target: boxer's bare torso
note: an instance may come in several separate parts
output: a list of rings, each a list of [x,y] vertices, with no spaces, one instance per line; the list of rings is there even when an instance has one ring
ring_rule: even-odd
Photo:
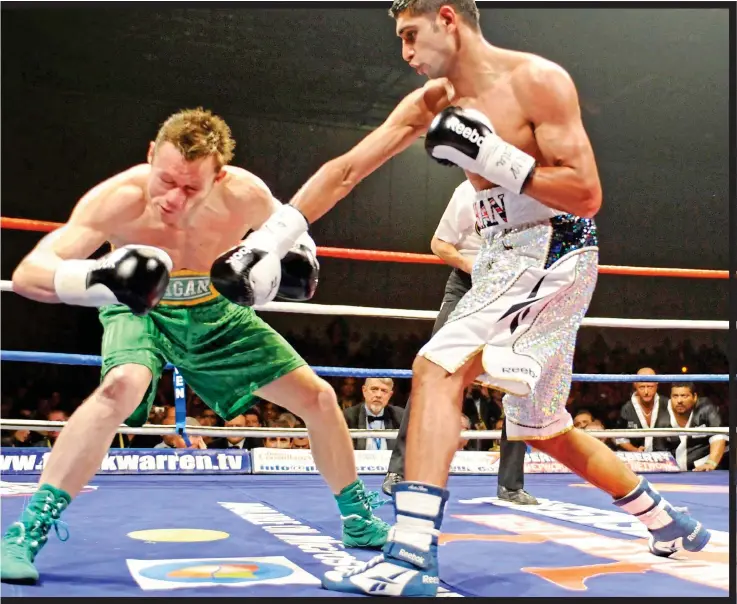
[[[273,211],[274,205],[270,193],[259,179],[245,170],[230,166],[224,168],[227,173],[221,182],[217,182],[208,196],[173,224],[168,221],[164,210],[149,201],[145,193],[150,167],[145,164],[130,169],[121,175],[122,180],[116,191],[111,191],[111,198],[118,197],[121,205],[116,208],[103,208],[89,216],[93,221],[95,215],[99,215],[109,233],[108,241],[115,247],[131,244],[142,244],[154,246],[168,253],[174,264],[174,270],[187,269],[198,272],[209,272],[214,260],[225,251],[236,245],[245,235],[248,230],[260,226]]]
[[[160,205],[153,203],[146,193],[151,167],[145,163],[131,168],[98,185],[79,202],[66,226],[58,231],[59,235],[50,242],[56,254],[62,259],[87,257],[106,241],[116,247],[129,244],[150,245],[163,250],[172,258],[174,270],[187,269],[199,272],[209,272],[211,265],[218,256],[238,243],[249,229],[259,227],[273,211],[276,203],[262,181],[248,171],[227,165],[224,178],[215,183],[209,195],[184,211],[174,219]]]

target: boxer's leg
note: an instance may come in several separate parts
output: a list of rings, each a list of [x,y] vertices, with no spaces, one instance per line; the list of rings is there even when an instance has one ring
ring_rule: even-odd
[[[40,577],[33,564],[34,559],[47,540],[48,531],[58,523],[61,514],[71,501],[96,473],[120,424],[140,406],[141,424],[145,422],[155,394],[155,386],[165,361],[161,356],[159,335],[150,317],[137,317],[121,304],[100,310],[100,317],[104,330],[102,347],[103,361],[101,384],[72,415],[60,434],[45,465],[36,493],[32,496],[19,521],[10,526],[2,541],[0,556],[0,577],[4,581],[34,582]]]
[[[185,380],[202,399],[222,417],[227,420],[241,414],[261,398],[281,406],[303,419],[309,434],[310,448],[318,470],[333,492],[343,519],[345,545],[352,547],[380,547],[385,543],[389,526],[373,514],[378,495],[367,492],[357,474],[352,441],[333,389],[326,381],[318,377],[287,341],[251,310],[222,299],[191,311],[187,346],[177,353],[183,355],[180,369]]]
[[[616,505],[633,514],[644,523],[652,535],[650,549],[656,555],[669,555],[681,547],[691,551],[703,549],[709,539],[709,534],[702,525],[671,506],[650,486],[646,479],[641,479],[602,442],[586,433],[573,428],[573,420],[566,408],[572,377],[572,361],[577,333],[593,290],[595,257],[582,253],[575,261],[576,280],[553,303],[539,314],[532,329],[516,343],[514,348],[519,354],[536,359],[542,372],[528,397],[508,395],[503,398],[509,440],[525,440],[557,460],[592,484],[614,497]]]
[[[445,324],[458,303],[471,287],[471,276],[455,268],[451,273],[447,281],[442,304],[432,330],[431,337]],[[406,447],[407,432],[411,409],[411,395],[408,400],[398,434],[397,441],[391,456],[387,475],[382,486],[385,493],[390,495],[394,484],[403,480],[405,473]]]

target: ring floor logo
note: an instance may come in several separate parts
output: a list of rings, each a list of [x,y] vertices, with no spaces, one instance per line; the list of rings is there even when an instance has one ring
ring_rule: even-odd
[[[159,560],[127,560],[128,567],[134,579],[143,590],[155,590],[185,588],[218,586],[245,587],[255,585],[321,585],[319,580],[282,556],[269,557],[181,559]]]
[[[261,503],[227,502],[219,502],[222,506],[247,522],[257,526],[284,543],[297,548],[325,566],[327,570],[336,570],[343,571],[352,570],[364,564],[349,552],[339,538],[322,534],[318,530]],[[438,592],[438,597],[464,597],[440,585]]]

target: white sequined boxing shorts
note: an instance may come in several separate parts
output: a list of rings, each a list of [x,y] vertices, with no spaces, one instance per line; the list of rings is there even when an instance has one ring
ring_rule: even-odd
[[[577,332],[586,313],[595,287],[598,269],[598,241],[594,221],[563,214],[547,220],[497,232],[486,237],[474,265],[472,287],[460,301],[446,323],[418,353],[452,374],[481,351],[484,373],[477,378],[477,382],[505,392],[504,403],[507,433],[509,440],[530,440],[550,438],[572,429],[572,419],[566,408],[571,382],[573,356]]]

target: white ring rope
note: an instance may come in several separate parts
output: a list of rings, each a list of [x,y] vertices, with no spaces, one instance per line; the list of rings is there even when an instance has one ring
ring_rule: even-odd
[[[616,430],[593,430],[585,432],[597,438],[629,438],[658,437],[706,435],[729,435],[729,427],[703,428],[638,429]],[[307,429],[301,428],[290,429],[262,428],[237,429],[222,427],[185,426],[185,433],[190,436],[239,437],[265,438],[270,437],[304,437],[308,435]],[[0,419],[0,430],[21,430],[32,429],[53,430],[63,427],[68,422],[35,420],[12,420]],[[177,428],[172,425],[145,424],[141,427],[120,426],[117,432],[123,434],[153,434],[160,435],[177,433]],[[349,430],[351,438],[378,438],[397,439],[398,430]],[[501,439],[501,430],[468,430],[460,432],[460,437],[467,439]]]
[[[258,305],[253,308],[257,311],[278,312],[300,314],[339,316],[355,316],[378,317],[401,319],[435,320],[438,314],[436,310],[427,311],[356,306],[285,302],[271,302],[264,305]],[[590,327],[646,329],[686,329],[709,330],[729,330],[729,321],[707,320],[665,320],[643,319],[605,318],[584,318],[581,326]],[[0,291],[13,291],[11,281],[4,280],[0,282]]]

